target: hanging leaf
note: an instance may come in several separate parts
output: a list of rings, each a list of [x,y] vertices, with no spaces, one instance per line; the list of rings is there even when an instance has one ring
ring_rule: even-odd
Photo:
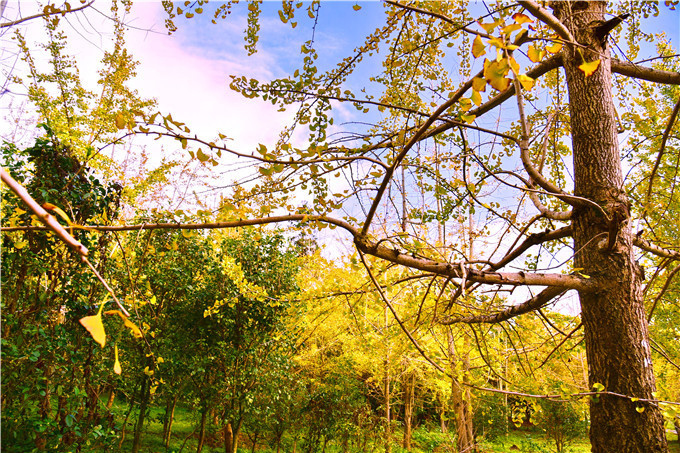
[[[472,84],[473,90],[474,90],[478,92],[484,92],[486,88],[486,80],[480,77],[476,77],[472,79]]]
[[[199,148],[196,154],[196,156],[200,162],[205,162],[210,159],[210,156],[209,156],[204,153],[203,152],[201,148]]]
[[[578,67],[585,75],[587,77],[591,76],[598,68],[600,64],[600,60],[598,59],[590,62],[585,62]]]
[[[122,372],[121,366],[119,361],[118,348],[116,343],[114,350],[115,358],[114,365],[113,369],[116,374],[120,375]]]
[[[361,8],[361,6],[357,4],[356,3],[353,7],[353,8],[355,11],[359,11]]]
[[[476,58],[487,53],[486,52],[485,46],[480,36],[478,35],[477,35],[473,42],[472,47],[472,53],[475,58]]]
[[[105,304],[102,304],[98,313],[95,315],[82,318],[79,321],[86,329],[92,336],[95,341],[100,344],[103,349],[104,345],[105,347],[106,335],[102,319],[101,307]]]
[[[643,413],[645,409],[643,406],[636,406],[636,411],[639,413]]]
[[[475,90],[474,89],[470,98],[475,105],[480,106],[482,101],[482,98],[479,92]]]
[[[123,320],[125,327],[130,329],[135,338],[142,338],[142,332],[134,323],[130,321],[128,317],[123,314],[120,310],[109,310],[103,313],[109,315],[117,314]],[[155,303],[155,295],[153,298]]]

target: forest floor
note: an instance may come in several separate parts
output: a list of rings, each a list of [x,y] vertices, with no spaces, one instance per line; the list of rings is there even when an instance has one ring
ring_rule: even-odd
[[[198,418],[188,409],[177,406],[169,448],[165,448],[162,441],[163,417],[164,412],[162,408],[154,407],[146,421],[140,451],[152,453],[187,453],[196,451]],[[506,436],[500,436],[492,440],[482,440],[480,444],[480,453],[515,453],[519,452],[548,453],[556,451],[554,444],[550,442],[538,430],[532,431],[512,431]],[[452,439],[438,430],[427,431],[423,426],[414,431],[412,453],[442,453],[453,451],[450,447]],[[258,440],[254,450],[252,440],[242,433],[239,439],[239,453],[272,453],[276,451],[269,446],[262,440]],[[590,445],[586,436],[568,444],[564,451],[570,453],[583,453],[590,452]],[[129,418],[125,436],[119,451],[131,451],[133,436],[135,412]],[[220,453],[225,451],[213,432],[209,433],[202,453]],[[669,453],[680,453],[680,445],[675,434],[669,433]],[[366,452],[384,452],[384,443],[374,445],[369,443]],[[281,450],[283,452],[293,452],[292,439],[285,438]],[[338,453],[342,451],[338,446],[330,444],[325,449],[326,453]],[[124,418],[126,407],[120,406],[116,407],[120,419]],[[391,453],[405,453],[406,451],[395,443]],[[394,433],[395,439],[401,439],[401,433]],[[303,448],[298,444],[296,449],[299,453]],[[355,448],[350,448],[352,452],[360,452]]]

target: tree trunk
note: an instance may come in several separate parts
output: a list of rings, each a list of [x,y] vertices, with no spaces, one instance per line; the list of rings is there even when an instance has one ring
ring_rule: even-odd
[[[135,426],[132,453],[136,453],[140,452],[142,431],[147,410],[150,398],[150,378],[144,373],[140,390],[140,412]]]
[[[390,366],[390,349],[388,307],[386,305],[384,314],[385,318],[385,331],[386,353],[384,361],[385,370],[384,391],[385,417],[385,440],[384,438],[385,453],[392,453],[391,422],[391,402],[390,387],[391,383]]]
[[[242,422],[239,418],[236,422],[228,421],[225,427],[225,453],[236,453],[238,448],[238,435],[239,435]]]
[[[205,432],[206,422],[208,417],[209,409],[207,406],[207,402],[204,402],[202,407],[200,424],[199,431],[199,435],[196,453],[201,453],[204,445],[205,437]]]
[[[404,395],[403,399],[404,405],[404,420],[403,443],[403,448],[411,452],[412,428],[412,419],[415,396],[415,381],[416,379],[415,372],[412,370],[405,374],[404,384],[403,382],[404,390]]]
[[[166,409],[165,413],[163,431],[163,443],[167,450],[169,446],[174,418],[174,413],[176,405],[178,398],[178,394],[173,397],[168,398],[166,405]]]
[[[594,34],[593,21],[605,20],[606,1],[588,2],[552,2],[552,8],[582,46],[565,45],[563,57],[569,94],[575,185],[575,195],[592,200],[606,211],[610,221],[598,210],[586,205],[574,210],[572,220],[576,267],[602,285],[597,291],[580,292],[581,313],[584,326],[590,385],[597,383],[604,385],[605,390],[633,397],[654,399],[655,384],[641,286],[641,274],[634,258],[627,197],[624,191],[616,124],[616,114],[612,98],[610,52]],[[591,424],[590,437],[593,452],[667,452],[667,446],[662,416],[657,405],[634,403],[629,399],[608,395],[602,395],[590,403]],[[577,68],[585,61],[589,62],[601,58],[601,65],[591,76],[587,77]],[[644,408],[641,413],[635,408]]]
[[[456,363],[459,360],[455,350],[454,340],[451,329],[447,329],[449,351],[451,371],[452,394],[451,398],[454,412],[457,438],[457,448],[459,452],[474,453],[476,450],[473,428],[472,415],[469,404],[469,394],[466,399],[466,394],[457,376]],[[463,369],[465,373],[470,366],[465,360]]]

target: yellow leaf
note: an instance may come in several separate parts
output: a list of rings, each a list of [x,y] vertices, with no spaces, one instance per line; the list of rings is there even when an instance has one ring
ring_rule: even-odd
[[[598,68],[600,64],[600,60],[598,59],[593,61],[581,64],[578,68],[583,72],[584,72],[585,76],[588,77],[594,73]]]
[[[530,17],[524,14],[520,13],[515,13],[512,17],[518,25],[519,24],[528,23],[532,23],[533,21]]]
[[[114,351],[115,357],[114,365],[113,369],[115,373],[120,375],[122,371],[121,366],[119,361],[118,350],[117,344],[116,343]]]
[[[128,317],[123,314],[120,310],[109,310],[103,313],[109,315],[116,314],[122,318],[124,322],[125,327],[129,328],[134,336],[137,338],[142,338],[142,333],[140,329],[136,325],[130,321]]]
[[[560,51],[562,47],[562,42],[558,41],[556,42],[555,42],[551,45],[546,47],[546,50],[551,53],[554,54]]]
[[[488,33],[491,33],[501,22],[502,21],[498,20],[490,23],[483,23],[479,21],[476,22]]]
[[[105,346],[106,336],[101,316],[101,309],[97,315],[89,316],[80,319],[79,321],[86,329],[92,335],[93,339],[103,347]]]
[[[643,413],[645,409],[644,407],[640,406],[636,406],[636,411],[639,413]]]
[[[473,42],[472,49],[472,53],[475,58],[476,58],[482,55],[486,54],[485,46],[481,39],[482,38],[478,35],[477,35]]]
[[[357,11],[361,9],[361,6],[357,4],[356,3],[353,7],[354,10]]]
[[[115,117],[115,124],[118,129],[124,129],[127,123],[125,118],[123,114],[122,113],[118,113]]]
[[[23,240],[18,240],[20,241],[15,241],[13,244],[15,249],[21,249],[25,247],[28,243],[27,241]]]
[[[532,88],[534,83],[534,79],[530,77],[525,74],[521,74],[517,76],[517,77],[523,88],[528,91]]]
[[[510,83],[510,79],[506,77],[510,69],[507,60],[503,59],[500,61],[492,61],[486,60],[484,66],[484,76],[490,85],[494,88],[500,91],[503,91],[507,89]]]
[[[535,45],[531,45],[528,49],[528,50],[527,54],[530,60],[535,63],[540,62],[543,58],[545,56],[546,52],[545,50],[539,50]]]
[[[206,162],[210,157],[204,153],[203,152],[201,148],[199,148],[196,155],[200,162]]]
[[[486,88],[486,80],[482,78],[478,77],[474,77],[476,78],[473,78],[472,83],[473,90],[480,92],[484,92]]]
[[[469,124],[470,124],[475,120],[476,116],[474,115],[461,115],[461,119],[465,122]]]
[[[470,98],[475,105],[480,106],[482,101],[482,98],[479,92],[475,90],[474,89]]]

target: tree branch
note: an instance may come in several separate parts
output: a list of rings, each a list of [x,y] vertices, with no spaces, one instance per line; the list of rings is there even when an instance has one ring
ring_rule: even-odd
[[[672,112],[670,117],[666,128],[663,133],[662,140],[657,156],[656,160],[649,178],[648,189],[646,199],[646,204],[648,205],[651,198],[653,187],[653,181],[654,179],[664,153],[666,144],[675,121],[680,110],[680,98],[679,98]]]
[[[42,17],[46,18],[53,15],[62,14],[62,16],[68,13],[76,12],[84,9],[90,6],[95,2],[92,0],[90,2],[80,7],[73,9],[62,10],[58,9],[51,5],[46,6],[43,11],[43,13],[36,14],[13,21],[8,22],[0,24],[0,28],[5,28],[13,26],[31,20]],[[44,11],[50,7],[52,8],[48,11]]]
[[[680,73],[655,69],[638,65],[633,63],[625,62],[612,58],[611,61],[611,70],[616,73],[627,76],[652,82],[665,84],[680,85]]]
[[[560,296],[568,290],[562,287],[548,287],[532,298],[520,304],[512,306],[503,311],[497,313],[453,318],[448,317],[438,321],[442,324],[448,325],[456,323],[465,323],[469,324],[486,323],[498,323],[512,318],[541,308],[555,298]]]
[[[667,258],[674,260],[680,260],[680,252],[670,249],[663,248],[653,244],[646,240],[640,237],[635,236],[633,240],[633,244],[639,248],[660,257]]]
[[[560,20],[549,11],[532,0],[521,0],[517,2],[531,13],[531,14],[554,30],[561,38],[568,42],[574,42],[575,40],[573,36]]]

